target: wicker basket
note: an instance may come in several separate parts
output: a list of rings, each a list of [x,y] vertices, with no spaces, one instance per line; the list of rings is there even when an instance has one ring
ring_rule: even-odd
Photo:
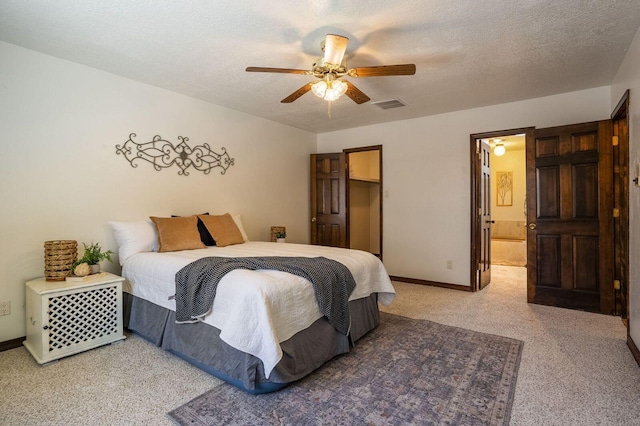
[[[69,273],[70,267],[77,259],[77,242],[73,240],[55,240],[44,242],[44,269],[46,281],[63,281]]]
[[[277,240],[276,234],[279,232],[285,232],[286,234],[286,227],[282,226],[271,226],[270,239],[271,242],[276,242]]]

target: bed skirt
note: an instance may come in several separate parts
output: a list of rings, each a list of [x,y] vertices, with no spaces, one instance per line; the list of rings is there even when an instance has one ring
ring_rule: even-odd
[[[349,351],[349,347],[368,332],[378,326],[380,318],[376,294],[349,302],[351,325],[349,336],[340,334],[323,318],[317,320],[309,327],[280,344],[284,355],[267,379],[265,376],[262,361],[254,356],[233,348],[219,338],[220,330],[206,323],[175,324],[175,312],[124,292],[124,325],[130,330],[156,345],[178,356],[199,368],[221,379],[250,393],[258,394],[275,391],[307,375],[335,356]]]

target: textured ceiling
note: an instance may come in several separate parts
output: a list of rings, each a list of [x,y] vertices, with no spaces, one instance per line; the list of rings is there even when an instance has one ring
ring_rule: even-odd
[[[640,24],[640,0],[396,0],[323,0],[311,1],[289,0],[267,1],[250,0],[182,1],[168,0],[0,0],[0,40],[309,131],[317,133],[592,88],[610,84]],[[328,32],[350,37],[346,56],[349,67],[416,63],[417,75],[349,79],[373,100],[359,106],[345,96],[333,103],[331,118],[327,115],[327,103],[308,93],[290,105],[279,101],[314,78],[302,75],[245,73],[246,66],[308,69],[321,54],[320,43]],[[408,106],[384,111],[374,106],[372,102],[401,98]]]

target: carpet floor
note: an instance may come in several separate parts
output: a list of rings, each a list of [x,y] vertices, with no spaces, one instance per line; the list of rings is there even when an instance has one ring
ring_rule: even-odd
[[[358,342],[351,352],[334,359],[309,376],[277,392],[254,396],[227,384],[211,390],[169,413],[176,422],[183,425],[212,425],[223,424],[246,425],[331,425],[335,424],[364,425],[446,424],[457,425],[508,425],[523,343],[517,340],[440,324],[426,320],[418,320],[382,313],[381,325]]]

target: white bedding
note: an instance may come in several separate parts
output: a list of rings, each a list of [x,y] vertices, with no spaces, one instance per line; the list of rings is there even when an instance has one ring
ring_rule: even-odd
[[[220,338],[232,347],[253,355],[262,360],[267,378],[282,356],[282,352],[279,344],[310,325],[322,316],[317,305],[311,283],[305,279],[285,272],[266,270],[236,270],[226,275],[220,282],[212,309],[203,321],[221,330]],[[373,293],[380,293],[378,300],[386,306],[395,298],[395,292],[385,268],[378,258],[367,252],[322,246],[282,243],[258,242],[247,242],[243,244],[166,253],[148,252],[133,255],[124,262],[122,274],[125,279],[124,290],[138,297],[175,311],[175,301],[168,298],[175,294],[175,274],[183,267],[197,259],[210,256],[231,257],[274,256],[325,257],[343,263],[351,272],[357,284],[349,300],[366,297]]]

